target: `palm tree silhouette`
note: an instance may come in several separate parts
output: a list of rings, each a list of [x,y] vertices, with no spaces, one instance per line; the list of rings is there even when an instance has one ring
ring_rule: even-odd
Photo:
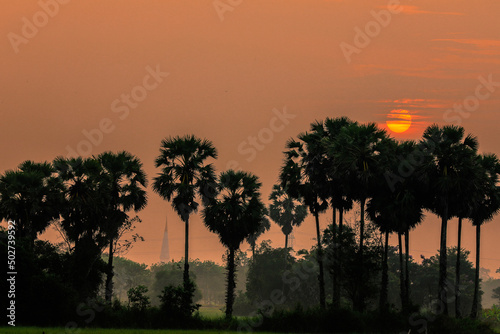
[[[210,188],[213,187],[215,178],[213,164],[207,164],[206,160],[210,158],[217,159],[217,151],[211,142],[207,140],[201,140],[192,135],[182,137],[167,138],[161,141],[160,155],[156,158],[155,163],[156,168],[161,167],[161,172],[154,179],[153,186],[153,190],[157,193],[164,199],[171,202],[174,209],[185,224],[185,246],[183,282],[186,287],[189,285],[189,216],[194,212],[196,212],[199,204],[196,200],[196,193],[201,197],[202,201],[206,201],[211,194]]]
[[[479,163],[482,168],[482,176],[478,187],[479,191],[473,201],[473,209],[471,215],[472,222],[476,227],[476,261],[473,302],[471,313],[471,318],[476,318],[478,313],[479,305],[479,281],[480,259],[481,227],[484,223],[493,219],[500,209],[500,187],[497,185],[500,178],[500,162],[497,156],[493,154],[487,154],[479,156]]]
[[[249,235],[246,239],[246,240],[250,246],[252,251],[252,259],[254,259],[255,255],[256,242],[259,237],[264,233],[270,229],[270,224],[269,220],[265,217],[264,217],[257,231]]]
[[[146,191],[147,181],[145,172],[143,171],[142,164],[139,159],[126,151],[117,153],[107,152],[100,154],[97,158],[103,168],[103,172],[106,176],[105,181],[110,191],[110,205],[109,209],[117,214],[112,214],[106,225],[109,243],[109,253],[106,283],[105,288],[105,300],[110,305],[113,291],[113,265],[114,245],[119,236],[120,229],[126,221],[128,217],[126,213],[131,210],[136,211],[140,211],[146,206],[147,200]]]
[[[338,245],[337,234],[342,234],[343,228],[343,215],[344,211],[351,210],[353,202],[351,198],[347,197],[349,193],[347,190],[348,185],[342,177],[343,172],[335,168],[334,155],[328,154],[329,148],[333,146],[339,134],[343,128],[356,123],[345,116],[335,118],[326,118],[324,122],[318,121],[311,125],[311,131],[318,133],[321,139],[323,148],[325,152],[325,172],[327,176],[327,181],[329,185],[330,204],[332,208],[333,242]],[[332,303],[335,308],[340,308],[340,299],[342,275],[342,258],[339,252],[339,247],[335,247],[333,251],[334,262],[332,276],[333,290]],[[338,209],[338,229],[336,228],[336,222],[337,218],[336,213]]]
[[[477,141],[470,135],[464,138],[464,128],[452,125],[448,126],[440,127],[436,125],[430,125],[424,132],[421,144],[428,148],[428,155],[426,161],[423,166],[424,170],[424,175],[427,179],[428,191],[426,198],[426,207],[442,218],[441,220],[440,258],[439,273],[439,290],[438,299],[443,302],[443,313],[448,316],[448,311],[447,292],[445,287],[447,279],[447,255],[446,251],[447,229],[447,224],[450,217],[454,214],[453,210],[456,204],[457,198],[457,194],[461,194],[461,189],[467,189],[468,180],[461,178],[462,173],[467,174],[466,170],[473,167],[470,163],[474,150],[477,145]]]
[[[206,202],[205,207],[202,213],[205,224],[211,232],[218,234],[221,242],[224,246],[228,248],[227,269],[226,317],[231,319],[233,309],[235,282],[235,252],[239,249],[240,243],[260,229],[266,213],[266,209],[260,198],[260,190],[261,184],[256,176],[249,173],[238,171],[229,170],[220,174],[219,181],[217,187],[217,195]]]
[[[469,151],[468,154],[463,155],[462,158],[467,160],[462,161],[462,165],[468,164],[467,168],[461,168],[458,174],[461,186],[460,193],[457,193],[452,202],[454,206],[452,210],[453,214],[451,215],[458,217],[457,251],[455,270],[455,313],[457,318],[461,318],[461,295],[460,288],[461,282],[460,278],[462,246],[461,247],[463,219],[471,217],[473,197],[477,195],[478,189],[479,180],[482,169],[478,162],[477,150],[479,145],[476,137],[469,136],[469,144],[463,148]]]
[[[288,236],[293,230],[294,226],[299,227],[307,215],[307,206],[289,196],[286,191],[282,188],[281,184],[275,184],[272,189],[269,199],[271,202],[269,206],[269,216],[279,227],[280,225],[282,231],[285,236],[285,249],[288,249]]]
[[[384,130],[378,129],[375,123],[371,123],[360,125],[354,123],[342,128],[335,141],[331,143],[328,154],[333,157],[334,167],[339,176],[343,177],[347,185],[346,189],[349,193],[349,197],[357,200],[360,204],[360,228],[359,251],[360,272],[359,279],[363,281],[363,260],[365,216],[365,208],[366,200],[371,197],[371,193],[375,179],[380,175],[377,162],[380,158],[379,149],[379,144],[388,137]],[[362,296],[355,301],[355,309],[362,311],[364,306],[361,300]]]
[[[100,258],[102,250],[106,247],[109,241],[106,228],[109,219],[119,212],[109,210],[111,194],[109,184],[105,180],[106,176],[99,161],[93,158],[66,158],[58,157],[52,162],[58,177],[64,185],[64,200],[60,206],[62,234],[68,244],[73,246],[71,250],[74,267],[71,271],[73,284],[83,298],[92,294],[95,287],[88,280],[89,275]]]
[[[319,270],[318,278],[319,286],[320,308],[326,308],[324,275],[323,254],[319,221],[319,214],[327,209],[328,205],[328,186],[325,180],[325,166],[323,166],[324,160],[322,157],[324,152],[321,141],[315,133],[303,133],[298,136],[299,141],[291,140],[287,141],[284,163],[280,175],[280,179],[282,186],[292,198],[299,199],[308,207],[310,212],[315,218],[317,246],[317,259]]]
[[[377,179],[373,195],[367,205],[367,214],[385,235],[383,264],[382,269],[382,292],[380,298],[380,309],[388,311],[387,297],[388,289],[388,268],[387,263],[389,234],[394,232],[398,233],[400,264],[400,293],[402,305],[407,311],[410,302],[409,283],[409,231],[423,220],[423,207],[422,196],[425,189],[421,186],[420,175],[418,168],[411,174],[404,178],[396,176],[401,164],[407,163],[399,157],[408,157],[415,153],[418,148],[415,142],[411,141],[397,142],[393,140],[386,140],[380,147],[381,156],[379,168],[384,170],[384,177]],[[402,241],[402,234],[405,234],[405,260],[403,260]],[[391,183],[391,177],[397,178],[398,182]]]
[[[54,170],[50,163],[45,162],[41,163],[37,163],[30,161],[25,161],[19,165],[18,170],[7,170],[4,175],[0,176],[0,221],[2,219],[15,221],[17,237],[27,239],[31,248],[33,248],[34,242],[38,234],[43,232],[50,224],[55,219],[59,217],[59,206],[62,199],[62,183],[53,175]]]

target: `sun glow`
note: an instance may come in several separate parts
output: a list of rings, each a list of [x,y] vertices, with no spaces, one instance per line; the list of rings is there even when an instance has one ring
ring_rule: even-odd
[[[400,109],[396,109],[391,111],[387,116],[386,124],[390,130],[396,133],[402,133],[406,131],[410,128],[412,122],[412,118],[407,110]]]

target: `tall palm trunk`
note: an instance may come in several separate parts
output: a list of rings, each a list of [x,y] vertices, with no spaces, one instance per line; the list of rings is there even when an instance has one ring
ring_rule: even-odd
[[[341,294],[342,276],[342,259],[340,243],[341,242],[343,226],[343,210],[341,207],[339,210],[339,217],[338,230],[337,239],[338,243],[335,249],[336,257],[336,264],[334,268],[337,272],[336,279],[337,277],[336,288],[334,291],[334,307],[339,309],[340,305]]]
[[[332,268],[333,266],[332,279],[332,305],[337,306],[337,303],[335,299],[337,294],[338,284],[338,273],[337,269],[338,253],[338,234],[336,216],[336,209],[332,204],[333,209],[332,216],[333,238],[333,246],[334,244],[333,253],[333,263]]]
[[[365,271],[364,264],[364,232],[365,224],[364,220],[365,212],[365,204],[366,198],[362,197],[360,201],[360,230],[359,253],[359,262],[358,271],[359,269],[358,276],[357,274],[360,286],[364,280],[364,269]],[[364,296],[358,292],[354,302],[354,308],[356,311],[363,312],[365,306],[364,300]]]
[[[184,261],[185,259],[184,266],[183,279],[184,285],[186,288],[189,284],[189,279],[190,281],[189,274],[189,217],[187,217],[185,223],[185,250]]]
[[[360,217],[360,240],[359,244],[360,264],[362,268],[363,266],[363,256],[364,236],[364,228],[365,223],[364,219],[365,213],[365,203],[366,199],[362,198],[360,201],[360,208],[361,206],[360,212],[361,210]]]
[[[324,274],[323,261],[323,251],[321,241],[321,237],[319,223],[319,217],[318,212],[314,213],[316,225],[317,243],[318,250],[317,251],[317,258],[319,269],[319,273],[318,280],[319,282],[320,306],[323,310],[326,307],[325,292]]]
[[[388,248],[389,236],[389,232],[387,229],[385,232],[384,251],[382,269],[382,278],[381,287],[380,302],[379,309],[384,313],[388,311]]]
[[[462,317],[460,307],[460,276],[461,254],[461,245],[462,223],[462,217],[459,217],[458,222],[458,231],[457,252],[456,265],[456,269],[455,298],[455,313],[457,318],[461,318]]]
[[[481,224],[477,224],[476,227],[476,266],[475,270],[474,291],[473,300],[471,314],[471,318],[475,319],[476,318],[477,318],[479,306],[479,282],[480,260],[480,241],[481,237],[480,234]]]
[[[343,226],[343,214],[344,212],[342,207],[340,210],[339,208],[339,232],[340,236],[342,234]]]
[[[332,205],[333,209],[332,212],[333,210],[332,215],[332,224],[335,228],[337,226],[336,215],[336,209],[337,208],[333,207],[333,202]]]
[[[289,253],[288,248],[288,234],[285,234],[285,269],[288,262],[288,257]]]
[[[447,232],[448,210],[447,203],[442,217],[441,231],[440,248],[439,273],[439,291],[438,298],[441,302],[443,306],[443,313],[446,317],[448,314],[448,306],[446,286],[447,282],[447,251],[446,247],[447,243]]]
[[[232,317],[234,298],[234,291],[236,286],[235,283],[235,250],[232,248],[230,248],[229,251],[227,267],[227,282],[226,305],[226,309],[225,313],[227,319]]]
[[[402,309],[404,309],[406,304],[405,283],[404,266],[403,254],[402,237],[402,233],[398,231],[398,237],[399,255],[400,275],[400,293],[401,303]]]
[[[410,302],[410,289],[409,268],[409,228],[408,228],[405,233],[405,291],[406,301],[405,299],[406,304],[405,307],[407,312],[409,310]]]
[[[107,274],[105,288],[105,300],[108,305],[111,305],[112,298],[113,292],[113,281],[114,273],[113,262],[114,248],[113,250],[114,240],[110,237],[109,254],[107,268]]]

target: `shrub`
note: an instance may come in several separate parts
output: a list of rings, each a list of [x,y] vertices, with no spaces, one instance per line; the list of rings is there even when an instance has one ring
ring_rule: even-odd
[[[147,287],[143,285],[142,285],[137,286],[137,287],[129,289],[127,293],[128,298],[129,302],[129,306],[131,309],[143,311],[150,306],[150,299],[149,297],[145,295],[148,291]]]
[[[171,286],[166,286],[159,297],[160,299],[160,313],[164,324],[176,326],[176,327],[186,320],[192,317],[193,313],[198,310],[201,305],[193,302],[196,289],[195,285],[191,280],[187,285]]]
[[[494,306],[490,309],[483,310],[482,314],[482,318],[483,318],[485,322],[493,326],[493,327],[500,328],[500,307],[495,305],[492,305]]]

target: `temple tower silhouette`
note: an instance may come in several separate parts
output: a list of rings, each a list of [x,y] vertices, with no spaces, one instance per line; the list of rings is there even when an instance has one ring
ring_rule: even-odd
[[[165,222],[165,226],[162,245],[160,256],[160,260],[164,262],[169,262],[170,258],[169,251],[168,230],[168,223],[166,218]]]

